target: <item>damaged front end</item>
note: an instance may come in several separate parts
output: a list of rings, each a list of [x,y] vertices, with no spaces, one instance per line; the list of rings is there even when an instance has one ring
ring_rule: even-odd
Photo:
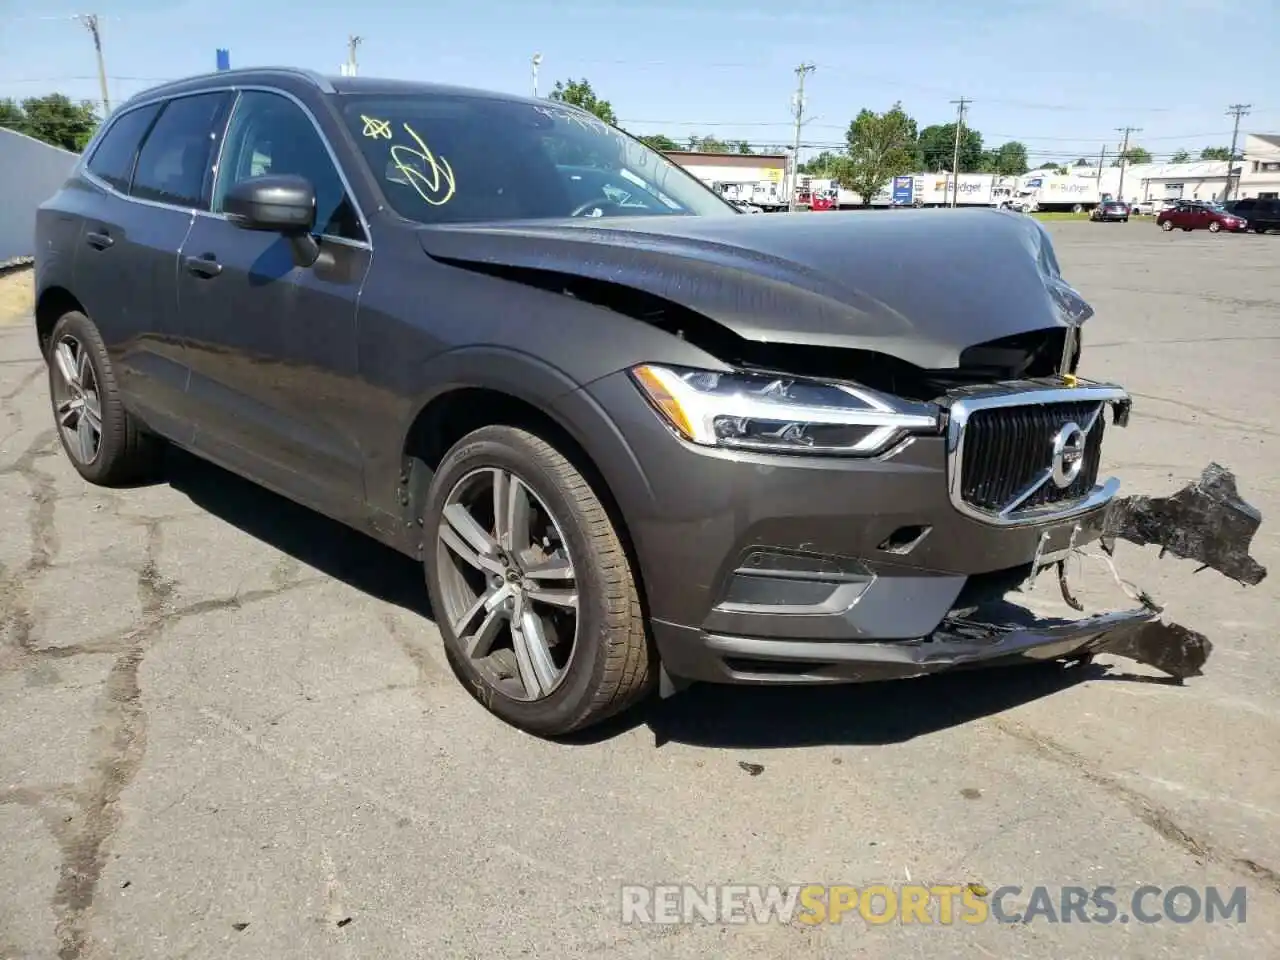
[[[1265,578],[1267,570],[1248,553],[1262,519],[1259,511],[1239,496],[1234,475],[1220,464],[1210,463],[1198,479],[1169,497],[1132,496],[1113,499],[1107,508],[1097,553],[1070,543],[1063,549],[1038,551],[1025,581],[1005,595],[953,611],[933,634],[920,661],[925,666],[934,658],[956,667],[971,661],[1087,659],[1098,653],[1116,654],[1161,670],[1178,682],[1201,674],[1213,645],[1204,634],[1163,618],[1163,607],[1148,594],[1121,578],[1113,561],[1115,541],[1119,538],[1140,546],[1157,545],[1163,558],[1167,553],[1202,564],[1197,570],[1213,569],[1244,586],[1255,586]],[[1068,562],[1095,559],[1136,606],[1127,610],[1072,617],[1070,611],[1086,612],[1068,583]],[[1036,593],[1037,580],[1050,569],[1056,572],[1057,603]],[[1018,602],[1008,597],[1020,593]]]

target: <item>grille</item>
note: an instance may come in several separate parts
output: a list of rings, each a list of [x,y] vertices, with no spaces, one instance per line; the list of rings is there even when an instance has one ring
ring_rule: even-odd
[[[1062,489],[1048,479],[1018,507],[1018,511],[1071,502],[1085,498],[1096,484],[1099,471],[1105,417],[1099,410],[1102,404],[1096,401],[981,409],[972,412],[964,430],[960,483],[961,496],[965,502],[981,510],[1000,512],[1031,484],[1045,475],[1051,466],[1053,440],[1058,431],[1070,421],[1083,427],[1096,416],[1093,427],[1086,437],[1083,466],[1073,483]]]

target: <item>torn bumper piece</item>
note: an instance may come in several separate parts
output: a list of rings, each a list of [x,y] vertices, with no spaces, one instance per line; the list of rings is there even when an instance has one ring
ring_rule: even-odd
[[[928,638],[914,641],[856,642],[807,641],[741,637],[703,633],[695,645],[687,635],[678,639],[658,637],[669,671],[682,680],[764,684],[842,682],[869,682],[916,677],[947,670],[1055,660],[1070,660],[1105,651],[1134,656],[1178,677],[1196,676],[1208,655],[1208,641],[1191,631],[1185,641],[1159,620],[1159,612],[1148,607],[1071,619],[1038,616],[1021,604],[1002,599],[945,619]],[[678,652],[673,664],[665,654]]]

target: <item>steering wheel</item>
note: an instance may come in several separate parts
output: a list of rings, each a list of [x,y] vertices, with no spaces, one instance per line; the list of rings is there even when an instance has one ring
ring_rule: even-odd
[[[600,195],[574,208],[568,216],[573,217],[580,217],[585,215],[588,211],[599,208],[602,216],[607,215],[607,208],[622,210],[621,204],[604,195]]]

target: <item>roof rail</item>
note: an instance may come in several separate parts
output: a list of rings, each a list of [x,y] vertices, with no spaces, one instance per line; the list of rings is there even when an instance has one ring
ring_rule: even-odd
[[[247,75],[276,74],[294,77],[310,83],[325,93],[336,93],[328,78],[318,72],[303,68],[284,66],[263,66],[261,67],[245,67],[197,74],[164,82],[140,92],[129,99],[149,98],[166,89],[178,87],[195,82],[226,78],[233,79]]]

